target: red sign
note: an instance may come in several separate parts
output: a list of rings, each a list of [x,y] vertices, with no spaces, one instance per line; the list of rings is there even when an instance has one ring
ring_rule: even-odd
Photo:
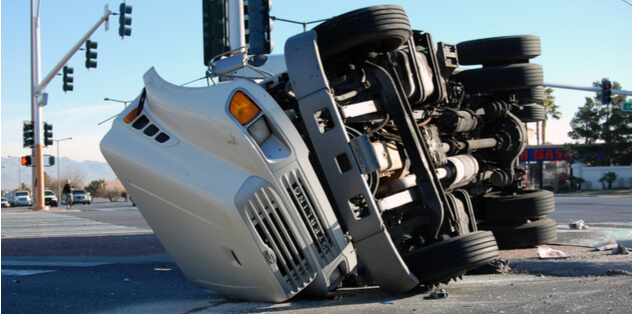
[[[568,160],[572,159],[572,155],[566,154],[562,151],[564,150],[560,147],[551,147],[547,148],[526,148],[520,156],[520,161],[555,161]]]

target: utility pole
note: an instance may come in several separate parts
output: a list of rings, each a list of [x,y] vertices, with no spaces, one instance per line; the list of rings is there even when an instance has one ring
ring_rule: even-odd
[[[32,182],[35,201],[32,210],[48,210],[48,206],[45,205],[44,192],[44,166],[42,132],[42,107],[46,105],[48,96],[44,91],[48,84],[90,36],[99,28],[102,23],[107,22],[112,12],[108,10],[108,5],[105,6],[104,14],[100,19],[88,32],[64,57],[51,71],[42,81],[41,76],[40,26],[40,16],[41,0],[31,0],[31,108],[31,119],[34,125],[32,153],[34,157],[33,177]]]

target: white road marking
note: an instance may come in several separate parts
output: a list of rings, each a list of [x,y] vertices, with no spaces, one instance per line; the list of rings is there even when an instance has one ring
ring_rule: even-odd
[[[3,260],[1,264],[2,266],[15,267],[17,266],[22,267],[92,267],[113,264],[108,262],[84,262],[62,261],[5,261]]]
[[[57,270],[40,270],[14,269],[2,269],[1,271],[1,275],[4,276],[25,276],[39,274],[48,273],[56,271]]]

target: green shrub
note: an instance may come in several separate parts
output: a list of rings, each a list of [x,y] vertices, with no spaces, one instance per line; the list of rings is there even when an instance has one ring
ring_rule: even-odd
[[[562,184],[558,186],[558,193],[567,193],[571,192],[571,188],[570,185],[566,184]]]

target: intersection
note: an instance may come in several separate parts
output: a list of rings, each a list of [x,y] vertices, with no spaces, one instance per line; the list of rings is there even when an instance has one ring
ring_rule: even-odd
[[[468,313],[499,312],[564,311],[625,313],[631,305],[629,288],[632,283],[632,255],[615,255],[607,251],[592,251],[590,246],[611,236],[625,246],[632,248],[632,196],[618,197],[556,197],[556,211],[549,216],[557,221],[558,240],[549,246],[566,252],[568,259],[538,259],[537,248],[501,251],[501,258],[507,259],[512,270],[506,275],[467,275],[461,280],[439,287],[446,292],[446,298],[433,300],[434,291],[421,289],[398,297],[389,296],[376,287],[344,287],[333,292],[325,299],[317,299],[301,296],[279,304],[241,301],[190,285],[178,269],[135,207],[130,203],[101,203],[75,207],[71,210],[59,209],[46,212],[12,209],[2,210],[2,311],[7,313],[63,311],[67,313],[147,312],[189,313],[194,312],[300,312],[304,313],[339,312],[343,313],[396,311],[403,312],[423,311],[429,313],[459,312]],[[568,224],[571,219],[585,221],[589,230],[570,230]]]

